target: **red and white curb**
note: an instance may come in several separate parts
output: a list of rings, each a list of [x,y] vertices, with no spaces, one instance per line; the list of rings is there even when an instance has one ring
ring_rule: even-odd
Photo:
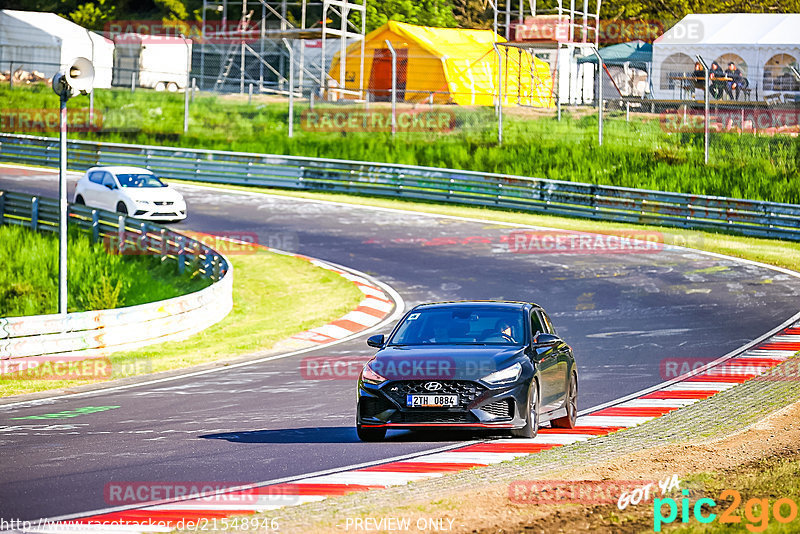
[[[352,282],[365,296],[356,308],[340,318],[328,324],[293,335],[289,340],[281,342],[278,347],[292,346],[293,347],[309,343],[318,344],[324,344],[346,338],[378,324],[394,309],[395,304],[391,297],[384,292],[382,288],[367,279],[320,260],[296,254],[290,255],[307,261],[320,268],[332,271]],[[269,249],[274,252],[281,253],[280,251]]]
[[[798,380],[800,376],[776,376],[769,371],[800,351],[800,323],[797,316],[787,326],[744,349],[721,358],[682,376],[579,416],[576,427],[572,429],[542,428],[535,439],[506,439],[481,442],[392,461],[309,476],[281,483],[265,483],[179,500],[143,504],[138,507],[97,513],[83,517],[69,517],[70,526],[57,524],[30,528],[30,532],[62,532],[66,530],[116,532],[168,532],[177,525],[200,520],[210,521],[273,510],[351,493],[405,484],[414,481],[437,477],[467,469],[494,464],[600,436],[638,425],[704,399],[749,380],[760,376],[762,380]],[[366,300],[376,296],[367,292]]]

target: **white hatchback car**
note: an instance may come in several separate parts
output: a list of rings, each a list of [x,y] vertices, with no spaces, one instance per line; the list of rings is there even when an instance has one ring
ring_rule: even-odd
[[[156,221],[177,221],[185,219],[187,215],[185,201],[181,194],[161,181],[153,172],[142,168],[117,166],[91,167],[78,182],[74,196],[74,203],[125,214],[138,218]]]

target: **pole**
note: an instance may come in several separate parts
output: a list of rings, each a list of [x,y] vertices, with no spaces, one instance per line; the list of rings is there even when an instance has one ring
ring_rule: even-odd
[[[183,132],[188,133],[189,113],[190,90],[191,72],[191,41],[184,37],[187,50],[187,57],[186,80],[184,91],[184,119]]]
[[[253,84],[251,83],[249,83],[248,92],[248,104],[249,106],[252,102],[253,88]]]
[[[293,50],[287,39],[283,38],[283,42],[289,53],[289,109],[288,132],[288,137],[293,138],[293,121],[294,87],[294,63]]]
[[[493,46],[498,58],[498,144],[502,144],[503,122],[503,112],[502,108],[503,104],[502,97],[503,92],[502,85],[502,56],[496,42]]]
[[[708,165],[709,155],[709,110],[710,100],[709,96],[710,84],[710,72],[708,66],[701,56],[697,55],[696,58],[700,62],[704,69],[704,163]]]
[[[200,43],[201,43],[200,66],[201,86],[202,84],[203,78],[202,78],[205,74],[205,57],[206,36],[205,32],[206,28],[206,11],[208,7],[207,0],[203,0],[202,15],[201,38]],[[194,91],[192,97],[194,99]]]
[[[60,96],[60,142],[59,165],[59,267],[59,314],[66,315],[68,295],[67,290],[67,227],[68,215],[66,175],[67,167],[67,103],[68,95],[65,90]]]
[[[391,67],[392,71],[391,94],[391,128],[393,137],[396,133],[396,68],[397,70],[396,52],[388,38],[385,42],[392,56],[392,60]]]
[[[134,93],[135,89],[135,71],[131,73],[131,93]]]
[[[603,79],[602,75],[604,70],[604,64],[602,58],[596,48],[591,49],[598,60],[598,117],[599,121],[598,130],[598,141],[600,146],[602,146],[603,140]]]
[[[195,96],[196,90],[197,92],[196,78],[192,78],[191,89],[191,97],[190,101],[193,103]]]

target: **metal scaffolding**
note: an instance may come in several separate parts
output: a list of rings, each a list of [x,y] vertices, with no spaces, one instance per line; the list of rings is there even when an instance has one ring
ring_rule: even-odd
[[[557,0],[555,7],[547,8],[541,8],[537,6],[537,0],[496,0],[489,0],[493,10],[493,28],[495,32],[503,36],[510,41],[514,40],[514,30],[516,26],[524,24],[527,17],[535,17],[543,15],[556,15],[558,23],[566,27],[568,34],[567,43],[594,43],[595,48],[598,44],[599,32],[599,14],[602,0],[583,0],[582,8],[576,8],[576,0],[569,0],[569,6],[564,6],[564,0]],[[594,10],[590,11],[590,4],[594,4]]]
[[[576,6],[576,0],[557,0],[545,8],[537,4],[537,0],[489,0],[494,12],[494,30],[513,43],[525,42],[525,49],[550,63],[554,81],[553,89],[560,116],[561,103],[576,103],[589,98],[591,81],[577,64],[576,58],[598,49],[601,28],[599,16],[602,0],[583,0],[581,6]],[[520,37],[520,30],[532,30],[533,35],[530,40],[526,36]]]
[[[319,91],[333,83],[344,85],[347,47],[360,41],[361,45],[360,71],[363,79],[363,59],[366,22],[366,0],[324,0],[316,2],[304,0],[203,0],[201,41],[196,47],[194,71],[199,71],[200,89],[222,92],[245,92],[251,86],[261,93],[288,94],[290,71],[294,71],[294,87],[301,93]],[[342,59],[338,81],[327,73],[333,54],[331,50],[338,51]],[[284,39],[290,43],[289,49],[284,45]],[[219,15],[209,17],[208,12]]]

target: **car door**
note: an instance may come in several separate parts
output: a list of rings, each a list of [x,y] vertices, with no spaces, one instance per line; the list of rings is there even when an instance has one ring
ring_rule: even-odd
[[[561,407],[566,399],[568,384],[567,380],[568,376],[570,360],[570,348],[565,342],[561,341],[554,347],[555,357],[555,361],[552,370],[551,378],[552,382],[552,403],[549,409],[556,409]],[[558,335],[550,319],[543,310],[536,310],[547,333]]]
[[[112,211],[116,211],[116,207],[119,195],[119,187],[115,179],[112,174],[107,171],[103,173],[102,182],[99,195],[98,204],[100,208]]]
[[[105,171],[91,171],[87,177],[88,179],[84,181],[82,193],[84,200],[87,206],[99,208],[103,191],[102,180]]]
[[[559,388],[557,381],[558,346],[547,346],[537,347],[534,342],[532,355],[535,364],[539,369],[541,397],[541,410],[545,412],[553,409],[555,403]],[[532,340],[535,340],[538,333],[550,333],[547,328],[537,310],[532,310],[531,315],[531,330]]]

